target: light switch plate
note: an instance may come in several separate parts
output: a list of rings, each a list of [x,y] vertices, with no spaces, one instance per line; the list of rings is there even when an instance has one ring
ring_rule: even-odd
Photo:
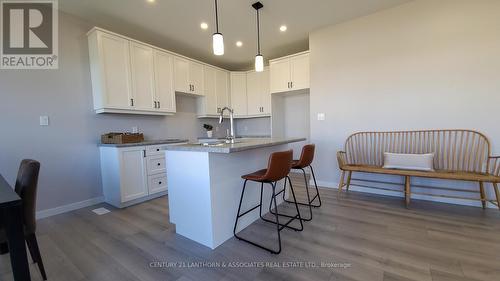
[[[324,121],[325,119],[325,113],[318,113],[317,116],[317,120],[320,121]]]
[[[49,117],[47,116],[40,116],[39,120],[40,126],[48,126],[49,124]]]

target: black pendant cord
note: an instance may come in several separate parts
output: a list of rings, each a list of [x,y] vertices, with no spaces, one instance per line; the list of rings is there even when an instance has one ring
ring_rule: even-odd
[[[218,4],[217,2],[219,1],[215,0],[215,8],[216,24],[216,33],[219,33],[218,24]]]
[[[261,52],[260,51],[260,23],[259,14],[259,10],[257,10],[257,24],[258,46],[258,54],[259,56]]]

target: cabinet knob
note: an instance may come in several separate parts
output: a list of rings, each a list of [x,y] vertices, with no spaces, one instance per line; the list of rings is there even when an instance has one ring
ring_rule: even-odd
[[[161,185],[162,183],[160,180],[159,184]]]
[[[161,163],[157,163],[157,166],[161,166]]]
[[[158,152],[161,150],[159,148],[155,150]]]

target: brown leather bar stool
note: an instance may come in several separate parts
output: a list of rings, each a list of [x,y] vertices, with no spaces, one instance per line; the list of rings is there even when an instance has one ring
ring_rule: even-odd
[[[302,220],[307,221],[312,220],[312,207],[321,207],[321,200],[318,187],[316,181],[314,171],[312,165],[311,165],[313,161],[315,152],[315,144],[307,144],[302,149],[301,155],[299,160],[292,160],[292,169],[298,169],[302,170],[304,177],[307,197],[308,203],[297,202],[297,204],[309,207],[309,218],[302,218]],[[316,190],[316,194],[311,200],[309,190],[309,186],[305,170],[309,166]],[[286,185],[285,181],[285,188],[277,194],[283,193],[283,200],[288,203],[294,203],[293,201],[289,201],[285,199]],[[317,197],[319,203],[313,204]],[[270,210],[271,212],[271,206]]]
[[[303,231],[303,224],[291,181],[288,175],[291,169],[291,165],[293,157],[293,153],[292,149],[287,151],[271,153],[269,160],[267,169],[263,169],[253,173],[242,176],[245,181],[243,187],[233,232],[235,237],[246,242],[275,254],[279,254],[281,251],[281,239],[280,232],[286,227],[298,231]],[[276,224],[277,228],[278,242],[278,250],[265,247],[257,243],[243,238],[237,235],[236,230],[239,219],[257,208],[259,208],[259,214],[261,219],[270,223]],[[276,183],[283,179],[288,180],[290,185],[290,188],[295,204],[297,215],[293,216],[289,216],[290,218],[286,223],[282,224],[279,220],[279,216],[284,216],[278,213],[278,207],[276,201]],[[260,202],[258,205],[240,214],[241,210],[241,206],[246,188],[247,181],[252,181],[261,183]],[[264,184],[269,184],[272,188],[272,193],[271,202],[274,202],[276,212],[274,213],[276,221],[270,220],[263,217],[262,212],[262,200]],[[296,228],[289,225],[294,219],[298,219],[300,223],[300,228]]]

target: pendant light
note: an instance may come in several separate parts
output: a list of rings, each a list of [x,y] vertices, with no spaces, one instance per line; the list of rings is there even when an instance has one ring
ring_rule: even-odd
[[[218,5],[217,0],[215,0],[215,13],[216,29],[216,33],[213,34],[213,51],[214,55],[220,56],[224,54],[224,47],[223,36],[220,32],[219,34],[218,21]]]
[[[263,8],[263,4],[259,2],[257,2],[252,5],[252,7],[256,10],[257,14],[257,46],[258,52],[255,58],[255,71],[258,72],[262,72],[264,69],[264,60],[262,55],[260,51],[260,26],[259,9]]]

